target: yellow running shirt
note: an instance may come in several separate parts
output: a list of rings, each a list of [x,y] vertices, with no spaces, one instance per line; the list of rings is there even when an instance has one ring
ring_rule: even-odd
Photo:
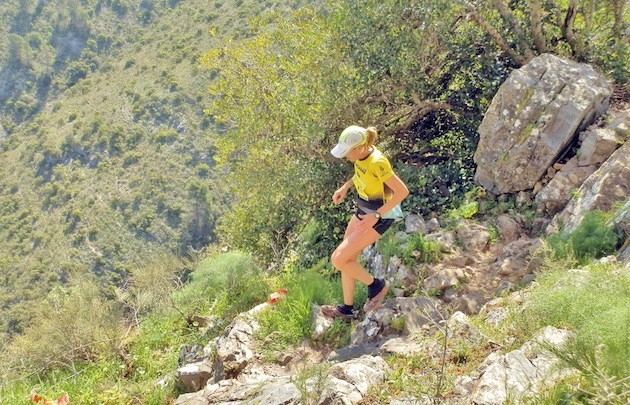
[[[373,147],[373,151],[368,157],[363,160],[358,160],[354,162],[355,174],[353,178],[354,185],[360,198],[367,200],[381,200],[386,201],[391,195],[391,193],[385,194],[386,187],[383,183],[394,175],[389,161],[378,148]]]

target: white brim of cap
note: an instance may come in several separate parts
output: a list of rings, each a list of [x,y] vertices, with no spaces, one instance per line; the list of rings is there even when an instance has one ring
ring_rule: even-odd
[[[345,144],[339,143],[341,144],[337,144],[331,151],[331,154],[336,158],[341,158],[345,157],[352,148]]]

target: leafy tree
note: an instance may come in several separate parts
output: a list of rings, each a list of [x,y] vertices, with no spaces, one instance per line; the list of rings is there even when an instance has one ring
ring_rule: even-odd
[[[322,14],[312,9],[301,9],[287,20],[275,19],[273,15],[258,21],[256,36],[228,44],[205,54],[200,61],[207,67],[219,74],[209,88],[214,98],[207,111],[219,123],[227,127],[227,134],[218,139],[218,160],[228,185],[228,192],[233,198],[233,211],[227,214],[223,220],[221,230],[230,242],[241,248],[256,252],[269,262],[279,262],[288,251],[290,241],[294,242],[315,210],[327,201],[337,179],[332,176],[338,170],[319,170],[318,162],[328,155],[328,147],[332,142],[327,129],[337,127],[334,115],[354,94],[346,79],[353,71],[344,65],[332,46],[332,32],[327,29]]]
[[[561,0],[547,1],[533,0],[508,2],[504,0],[488,0],[476,2],[461,0],[465,4],[467,16],[473,20],[516,65],[523,65],[538,53],[551,52],[571,57],[579,61],[599,64],[620,83],[627,83],[630,78],[630,69],[627,62],[630,55],[630,48],[627,29],[630,13],[627,2],[620,0],[595,1]]]

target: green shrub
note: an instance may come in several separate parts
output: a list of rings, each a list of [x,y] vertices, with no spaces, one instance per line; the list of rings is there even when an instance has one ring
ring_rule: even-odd
[[[402,249],[401,247],[404,239],[399,237],[397,231],[400,230],[400,225],[395,224],[377,241],[376,248],[379,253],[383,256],[385,264],[388,264],[390,259],[395,256],[399,257],[401,255]]]
[[[550,236],[547,241],[552,249],[555,256],[559,258],[574,257],[578,262],[583,264],[595,258],[601,257],[615,252],[620,239],[613,226],[606,225],[606,215],[600,211],[593,211],[586,214],[578,227],[572,232],[566,235],[560,233]]]
[[[441,248],[438,242],[432,240],[428,240],[423,234],[418,233],[407,236],[405,240],[400,240],[395,234],[387,232],[377,243],[377,249],[383,256],[387,264],[393,256],[399,257],[405,266],[412,266],[418,263],[431,263],[441,257]]]
[[[121,308],[117,303],[107,300],[100,288],[94,281],[83,276],[72,280],[70,289],[56,288],[36,306],[31,324],[21,336],[16,337],[8,351],[11,358],[15,360],[16,371],[43,371],[55,368],[71,369],[77,362],[93,360],[113,353],[122,333],[120,322],[122,315]]]
[[[458,208],[454,209],[449,212],[449,216],[453,218],[460,219],[458,218],[470,219],[478,213],[479,209],[479,203],[476,201],[466,201],[461,204]]]
[[[551,271],[541,274],[537,277],[540,287],[534,290],[530,303],[526,310],[526,320],[535,319],[539,327],[550,325],[571,330],[575,335],[563,349],[552,349],[564,362],[580,371],[584,382],[579,392],[587,392],[593,399],[609,388],[613,393],[623,385],[620,380],[630,375],[630,307],[627,302],[630,295],[630,274],[619,267],[602,265],[581,270],[561,271]]]
[[[312,303],[329,304],[340,302],[340,286],[339,282],[321,274],[313,268],[304,271],[286,272],[277,281],[278,286],[287,288],[287,294],[286,299],[280,301],[274,305],[267,311],[263,312],[260,317],[261,328],[258,333],[258,337],[265,337],[273,333],[275,338],[268,349],[282,349],[288,344],[296,344],[305,338],[311,337],[311,323]],[[362,298],[358,296],[357,304]]]
[[[150,313],[164,313],[166,309],[171,308],[176,304],[170,299],[172,294],[179,288],[181,288],[181,278],[186,269],[187,263],[183,260],[171,255],[163,254],[147,261],[144,265],[133,268],[130,272],[131,286],[130,290],[131,296],[126,299],[128,305],[134,308],[134,312],[140,315]]]
[[[426,239],[423,234],[413,234],[407,240],[403,252],[402,261],[408,266],[410,266],[417,262],[424,263],[430,263],[440,258],[441,256],[441,248],[438,242]]]
[[[191,308],[197,306],[202,311],[212,306],[214,315],[224,318],[228,318],[242,312],[250,309],[257,304],[267,300],[268,287],[262,271],[251,256],[237,251],[223,254],[203,260],[198,267],[191,275],[189,283],[181,293],[177,294],[176,301]]]

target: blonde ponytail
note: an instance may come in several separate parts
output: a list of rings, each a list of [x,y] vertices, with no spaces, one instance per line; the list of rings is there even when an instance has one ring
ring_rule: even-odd
[[[373,146],[376,140],[377,136],[377,131],[375,127],[371,126],[366,128],[367,136],[367,143],[366,141],[367,146]]]

